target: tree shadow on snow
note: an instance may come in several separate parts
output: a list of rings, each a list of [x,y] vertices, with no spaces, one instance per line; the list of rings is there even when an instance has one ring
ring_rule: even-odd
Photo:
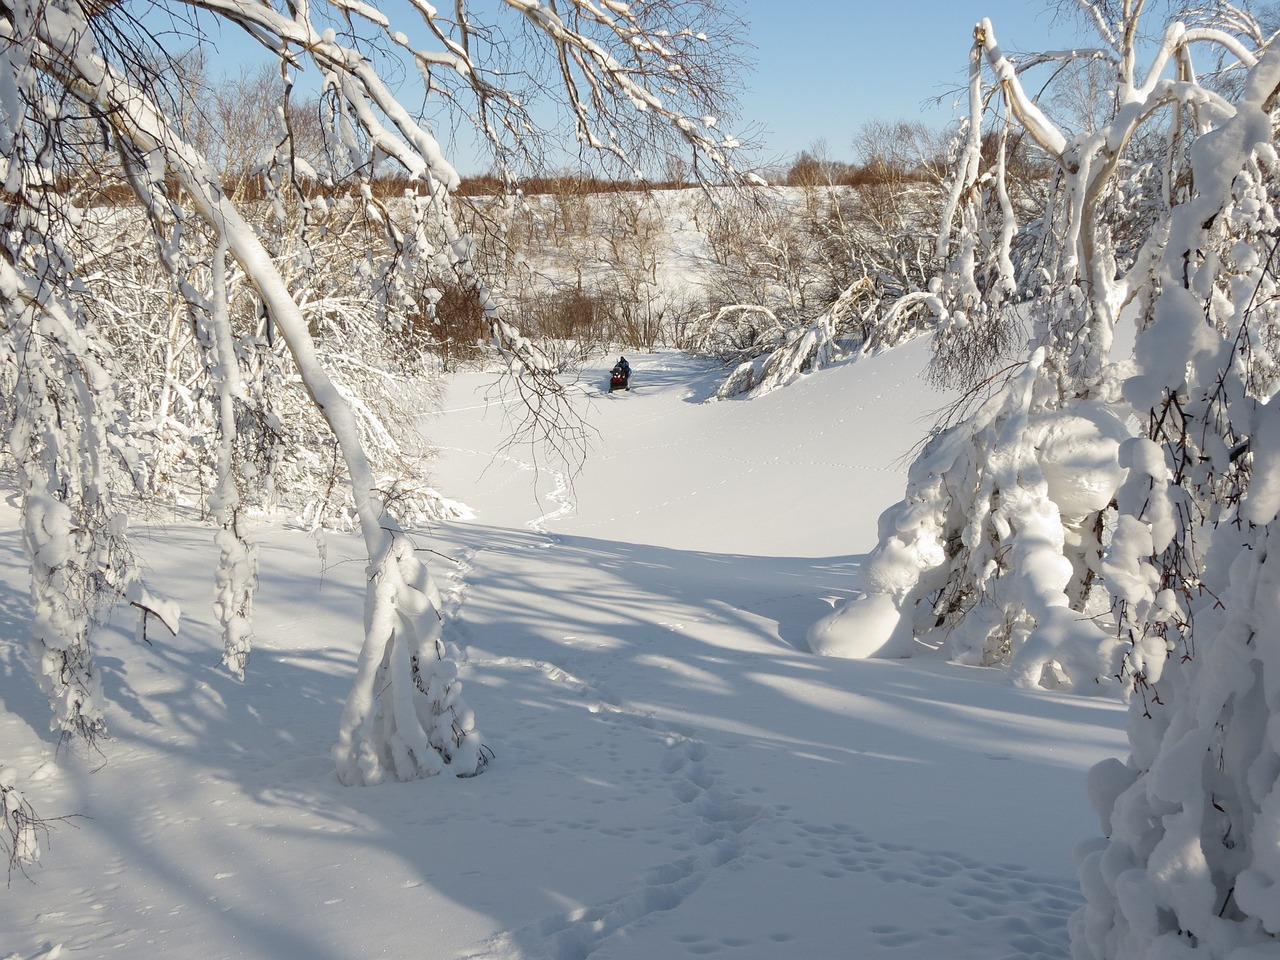
[[[465,695],[496,757],[484,775],[345,789],[334,780],[329,754],[361,641],[364,568],[355,549],[322,572],[300,533],[264,545],[254,653],[243,684],[221,671],[209,568],[194,564],[159,572],[185,606],[180,636],[139,646],[125,620],[109,625],[97,643],[113,725],[106,766],[93,773],[72,766],[75,811],[91,816],[73,842],[97,844],[150,886],[183,893],[201,928],[253,955],[339,960],[350,952],[324,932],[368,930],[368,944],[405,955],[432,929],[485,939],[489,930],[526,953],[565,957],[646,913],[671,913],[718,867],[739,858],[755,832],[763,845],[852,832],[829,821],[829,810],[883,779],[902,792],[891,805],[964,809],[966,784],[938,778],[960,751],[978,763],[1005,763],[992,749],[1020,722],[1018,692],[977,670],[934,677],[881,662],[824,660],[802,651],[807,626],[856,590],[861,557],[783,558],[709,553],[466,524],[443,525],[430,542],[444,555],[471,557],[465,567],[435,560],[432,568],[447,598],[446,638],[463,646]],[[1042,788],[1057,762],[1051,750],[1030,759],[1028,783]],[[477,955],[477,941],[453,943],[435,938],[433,956]],[[207,549],[208,530],[173,530],[185,553]],[[843,814],[867,835],[879,830],[872,807]],[[1038,703],[1046,727],[1073,717],[1075,708]],[[0,626],[16,619],[19,601],[0,589]],[[130,913],[132,906],[105,893],[106,915]],[[941,854],[922,844],[912,855],[936,868]],[[235,823],[202,804],[224,796]],[[583,926],[566,904],[589,905]],[[1001,803],[1035,805],[1030,785],[1026,795]],[[415,917],[388,926],[389,914]],[[134,780],[161,776],[142,790]],[[24,693],[18,709],[35,712]]]

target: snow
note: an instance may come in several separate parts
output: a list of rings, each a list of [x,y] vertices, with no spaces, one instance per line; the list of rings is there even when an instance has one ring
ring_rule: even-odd
[[[1251,522],[1261,525],[1269,524],[1280,511],[1280,407],[1273,403],[1260,408],[1256,432],[1253,439],[1254,457],[1253,481],[1248,490],[1242,512],[1245,518]]]
[[[1087,401],[1078,401],[1073,405],[1047,416],[1035,428],[1039,464],[1048,488],[1049,497],[1059,509],[1064,524],[1078,523],[1106,507],[1125,478],[1126,471],[1120,467],[1118,456],[1119,445],[1130,437],[1130,431],[1105,404]]]
[[[137,546],[147,580],[183,606],[179,636],[153,630],[151,646],[135,641],[133,612],[120,607],[97,637],[110,736],[100,754],[55,748],[22,642],[26,578],[12,503],[1,503],[0,602],[0,758],[41,815],[77,817],[56,825],[28,879],[16,873],[0,901],[0,956],[319,960],[385,957],[631,960],[710,956],[749,960],[1067,958],[1067,918],[1081,903],[1072,846],[1098,832],[1095,804],[1125,786],[1084,780],[1094,762],[1128,753],[1120,703],[1012,686],[1005,673],[919,656],[910,660],[817,658],[804,646],[808,626],[864,589],[859,571],[882,510],[902,495],[904,459],[943,400],[922,385],[927,343],[917,343],[811,375],[763,399],[706,404],[722,371],[674,353],[632,356],[632,391],[605,395],[606,359],[575,387],[593,433],[587,463],[575,474],[525,447],[500,448],[513,406],[482,373],[455,376],[443,414],[425,426],[441,453],[435,482],[475,514],[414,537],[441,590],[445,642],[458,646],[465,695],[493,758],[482,775],[345,788],[335,780],[330,753],[362,640],[367,555],[357,539],[328,534],[322,559],[307,533],[260,521],[251,533],[260,550],[254,650],[242,684],[218,667],[222,644],[212,602],[213,530],[178,517],[156,518]]]
[[[902,621],[895,599],[889,594],[873,590],[814,622],[806,636],[806,647],[815,654],[852,658],[909,656],[910,636],[894,644],[894,633]]]

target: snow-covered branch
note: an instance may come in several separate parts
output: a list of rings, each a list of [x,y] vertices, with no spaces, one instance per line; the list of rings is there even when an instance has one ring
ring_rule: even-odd
[[[987,61],[1003,91],[1010,108],[1021,126],[1052,157],[1061,158],[1067,149],[1067,138],[1025,91],[1014,65],[1006,58],[997,41],[990,19],[983,19],[975,29],[975,42],[981,46]]]

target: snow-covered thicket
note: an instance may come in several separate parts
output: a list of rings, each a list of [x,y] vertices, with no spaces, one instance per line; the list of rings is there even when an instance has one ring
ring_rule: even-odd
[[[1122,313],[1146,327],[1159,289],[1156,271],[1178,195],[1193,187],[1187,153],[1199,137],[1232,111],[1225,97],[1200,80],[1189,59],[1197,43],[1245,56],[1245,40],[1221,28],[1171,24],[1144,77],[1138,75],[1136,13],[1107,28],[1099,11],[1104,50],[1063,51],[1014,64],[1002,53],[989,22],[978,26],[972,55],[967,143],[957,162],[940,249],[947,267],[930,285],[930,303],[940,316],[934,369],[939,378],[969,385],[970,408],[928,442],[913,468],[905,501],[886,514],[870,570],[873,591],[893,596],[909,635],[978,663],[1013,663],[1022,680],[1087,689],[1119,672],[1119,642],[1107,640],[1093,615],[1107,611],[1109,598],[1099,582],[1108,508],[1124,475],[1119,459],[1134,416],[1146,419],[1146,410],[1128,405],[1120,391],[1129,370],[1112,362],[1111,347]],[[1023,69],[1050,63],[1065,69],[1077,63],[1102,64],[1115,75],[1114,111],[1074,129],[1052,119],[1022,89]],[[1008,189],[1011,129],[1033,141],[1045,158],[1052,183],[1043,207],[1032,216]],[[1000,345],[1025,324],[1031,329],[1026,358],[991,376],[986,372],[1000,357]],[[845,610],[842,628],[819,627],[814,640],[833,653],[856,617]],[[983,131],[985,104],[1005,104],[994,136]],[[983,65],[991,71],[991,88],[984,83]]]
[[[1147,436],[1129,441],[1124,451],[1129,477],[1120,496],[1118,528],[1103,568],[1121,610],[1120,626],[1127,645],[1121,675],[1134,684],[1128,763],[1102,763],[1091,774],[1091,792],[1107,838],[1092,845],[1080,868],[1088,903],[1073,922],[1076,957],[1199,956],[1218,958],[1273,955],[1280,944],[1280,746],[1275,735],[1280,714],[1280,586],[1270,553],[1270,535],[1280,507],[1280,433],[1275,398],[1280,382],[1276,360],[1280,157],[1276,150],[1276,98],[1280,91],[1280,52],[1272,45],[1257,60],[1241,51],[1248,69],[1241,96],[1191,149],[1192,190],[1171,212],[1149,323],[1138,338],[1136,372],[1125,384],[1125,399],[1147,413]]]
[[[398,25],[374,6],[201,2],[201,10],[261,45],[279,63],[275,147],[257,163],[266,203],[252,205],[227,189],[185,125],[184,71],[122,6],[70,2],[11,4],[0,13],[0,168],[7,197],[0,263],[7,447],[18,473],[35,611],[33,647],[58,734],[94,736],[103,729],[101,693],[88,639],[95,610],[135,582],[119,495],[172,482],[177,459],[197,459],[219,545],[215,607],[224,632],[224,663],[241,674],[250,655],[256,555],[240,523],[246,505],[290,477],[285,451],[316,450],[316,443],[284,444],[280,433],[322,425],[341,470],[303,462],[292,475],[347,480],[353,522],[362,532],[369,555],[365,645],[334,753],[339,775],[348,784],[480,769],[485,759],[440,633],[440,604],[428,571],[406,539],[393,502],[407,488],[379,473],[369,451],[393,449],[397,438],[379,435],[389,411],[404,400],[386,345],[415,324],[430,324],[442,283],[458,284],[476,297],[497,347],[554,427],[560,393],[540,352],[510,323],[478,268],[451,196],[459,181],[436,138],[383,82],[386,71],[415,70],[430,95],[473,120],[505,173],[536,156],[550,134],[535,120],[537,97],[510,87],[504,48],[489,41],[506,30],[523,36],[522,72],[545,62],[558,82],[534,86],[562,99],[579,144],[634,172],[641,150],[690,150],[708,166],[730,173],[733,140],[717,132],[721,93],[737,55],[713,5],[509,2],[483,16],[461,3],[447,15],[420,4]],[[78,176],[115,172],[141,205],[146,254],[128,224],[96,223],[65,188]],[[300,150],[290,106],[295,71],[317,70],[322,148]],[[388,162],[404,171],[409,187],[395,212],[372,190],[375,167]],[[119,266],[158,260],[164,282],[130,291]],[[346,275],[335,275],[342,247],[358,250]],[[345,350],[374,331],[380,348]],[[178,1],[171,10],[178,22],[196,13]],[[309,400],[311,423],[295,424],[303,404]],[[130,367],[141,360],[153,374],[139,377]]]
[[[714,307],[689,325],[687,344],[735,366],[716,394],[720,398],[763,395],[839,358],[889,347],[928,329],[935,313],[926,283],[939,267],[935,241],[938,209],[942,206],[946,148],[910,124],[867,128],[859,139],[865,181],[855,186],[806,176],[802,185],[764,192],[711,213],[707,230],[714,265],[708,272]]]
[[[191,313],[172,276],[157,267],[151,225],[130,206],[100,205],[79,211],[94,268],[82,281],[90,294],[84,307],[121,365],[135,373],[120,386],[121,400],[149,449],[144,493],[170,501],[195,504],[210,516],[234,508],[287,512],[307,525],[352,526],[356,523],[344,465],[321,415],[292,366],[244,271],[235,267],[216,276],[233,336],[227,346],[233,362],[224,366],[211,357],[220,341],[200,334],[199,313]],[[364,270],[352,268],[370,260],[368,224],[359,204],[348,197],[327,202],[289,203],[269,215],[261,203],[245,206],[272,219],[281,273],[299,297],[320,356],[353,406],[361,436],[381,489],[394,499],[396,517],[413,525],[448,514],[450,507],[427,483],[418,416],[436,403],[436,340],[413,312],[417,302],[380,308]],[[181,243],[187,271],[180,283],[195,291],[215,287],[206,256],[216,249],[212,234],[198,223],[185,223]],[[236,386],[228,410],[207,375],[224,369]],[[303,247],[296,242],[296,230],[305,215],[315,236]],[[223,464],[234,474],[234,490],[229,487]]]
[[[812,628],[813,648],[839,655],[907,655],[923,641],[971,663],[1008,663],[1020,683],[1131,693],[1130,758],[1095,767],[1089,788],[1106,836],[1084,849],[1080,875],[1088,903],[1072,922],[1077,960],[1148,957],[1258,957],[1275,955],[1280,935],[1280,752],[1274,740],[1280,705],[1277,581],[1270,567],[1270,528],[1280,506],[1276,414],[1277,272],[1280,55],[1246,14],[1223,6],[1168,23],[1154,45],[1139,44],[1142,3],[1106,4],[1080,2],[1099,34],[1099,49],[1063,51],[1016,63],[1003,54],[989,20],[978,25],[972,57],[970,138],[952,189],[944,247],[950,266],[933,288],[942,312],[937,372],[970,378],[997,359],[992,347],[1025,318],[1031,333],[1027,359],[986,380],[988,395],[931,438],[912,467],[906,499],[885,513],[867,573],[867,594]],[[1038,219],[1028,223],[1009,198],[1003,148],[986,165],[980,148],[984,107],[997,103],[1005,126],[1030,137],[1052,164],[1053,189]],[[1110,109],[1073,128],[1024,90],[1024,71],[1038,64],[1093,71],[1110,79]],[[1131,362],[1112,358],[1117,325],[1132,316],[1139,328]],[[1035,240],[1032,260],[1013,256],[1018,236]],[[1195,56],[1204,51],[1220,70],[1201,73]]]

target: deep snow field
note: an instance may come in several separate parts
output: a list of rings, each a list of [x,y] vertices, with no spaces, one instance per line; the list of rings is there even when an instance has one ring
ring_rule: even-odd
[[[1083,774],[1098,759],[1127,754],[1120,703],[1014,688],[1003,673],[919,657],[898,662],[820,659],[803,650],[807,626],[856,591],[860,556],[874,545],[876,515],[902,494],[906,457],[943,401],[922,380],[928,346],[922,342],[823,372],[759,400],[706,403],[717,371],[679,354],[632,355],[633,391],[604,395],[606,357],[573,388],[595,433],[585,465],[573,475],[525,446],[499,450],[512,404],[485,374],[458,375],[441,415],[424,426],[440,451],[437,486],[476,514],[420,535],[447,604],[446,638],[462,647],[467,699],[496,758],[482,776],[346,789],[332,777],[329,755],[361,638],[363,563],[354,538],[327,536],[323,563],[313,539],[276,523],[257,526],[263,549],[255,648],[244,684],[217,668],[221,650],[212,612],[212,530],[176,519],[154,525],[139,546],[151,583],[183,603],[182,632],[141,644],[123,608],[97,637],[112,734],[99,753],[55,749],[25,651],[25,574],[10,503],[0,537],[0,757],[42,815],[76,817],[56,826],[41,863],[0,893],[0,958],[126,958],[130,960],[409,960],[667,960],[709,956],[735,960],[991,960],[1068,957],[1066,919],[1080,903],[1071,850],[1101,829],[1085,797]]]

